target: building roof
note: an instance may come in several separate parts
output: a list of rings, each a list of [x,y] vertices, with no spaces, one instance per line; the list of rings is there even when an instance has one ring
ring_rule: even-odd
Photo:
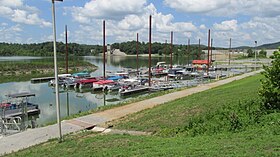
[[[193,59],[192,64],[208,64],[208,60],[194,60]]]

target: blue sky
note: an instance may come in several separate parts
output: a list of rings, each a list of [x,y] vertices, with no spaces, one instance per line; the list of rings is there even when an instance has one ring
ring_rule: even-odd
[[[64,26],[68,24],[69,41],[85,44],[102,44],[102,20],[106,20],[107,43],[122,42],[124,41],[135,40],[137,31],[140,35],[140,40],[148,42],[148,18],[150,14],[153,16],[153,36],[152,41],[162,42],[170,40],[170,31],[174,31],[174,44],[186,44],[189,37],[192,44],[197,43],[199,38],[203,44],[207,45],[207,35],[208,29],[211,29],[211,35],[214,40],[213,45],[216,46],[228,47],[229,43],[229,38],[232,38],[232,47],[244,45],[253,46],[256,39],[259,45],[262,44],[280,41],[280,0],[173,0],[70,0],[64,0],[64,2],[56,2],[57,37],[59,41],[64,41]],[[52,40],[52,29],[51,0],[0,0],[0,42],[25,43],[38,43]]]

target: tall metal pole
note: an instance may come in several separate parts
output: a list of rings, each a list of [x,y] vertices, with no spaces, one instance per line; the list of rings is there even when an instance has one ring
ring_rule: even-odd
[[[201,54],[200,50],[201,52],[200,44],[200,40],[199,38],[199,42],[198,53],[198,59],[201,59],[200,52]]]
[[[231,59],[231,45],[232,39],[230,38],[229,51],[229,57],[228,55],[229,59],[228,65],[230,65]]]
[[[190,57],[189,59],[190,53],[190,39],[188,39],[188,49],[187,47],[188,55],[187,59],[188,61],[187,62],[189,66],[189,61]]]
[[[105,56],[106,47],[105,43],[106,45],[105,40],[106,40],[105,35],[105,20],[103,20],[103,78],[105,81],[105,74],[106,76],[105,71],[105,63],[106,59]]]
[[[151,38],[151,32],[152,34],[151,30],[152,32],[151,26],[152,28],[152,17],[150,14],[149,21],[149,86],[151,86],[151,41],[152,43]]]
[[[65,40],[66,46],[65,44],[66,48],[65,46],[66,54],[66,74],[68,74],[68,36],[67,29],[67,25],[65,25]]]
[[[137,41],[136,46],[137,60],[137,73],[138,71],[139,66],[138,63],[139,65],[138,56],[138,48],[139,40],[139,36],[137,32]]]
[[[209,59],[210,47],[210,35],[211,37],[210,33],[210,29],[209,28],[208,35],[208,55],[207,59],[208,63],[207,61],[208,64],[207,69],[207,76],[209,73],[209,69],[210,63]]]
[[[257,41],[255,41],[255,70],[256,72],[257,60]]]
[[[171,39],[170,46],[170,67],[172,70],[172,59],[173,45],[173,31],[171,31],[171,34],[170,39],[171,37],[170,41]]]
[[[54,42],[53,40],[54,57],[54,63],[55,79],[55,88],[56,102],[57,116],[57,120],[59,135],[59,142],[63,141],[62,140],[61,124],[60,115],[60,105],[59,92],[58,79],[58,75],[57,60],[56,43],[56,31],[55,14],[55,5],[54,0],[52,0],[52,9],[53,25],[53,34]]]
[[[165,62],[167,62],[167,57],[166,59],[167,51],[167,40],[165,40]]]
[[[213,38],[211,38],[211,50],[210,55],[211,53],[210,58],[210,59],[212,65],[212,60],[213,52],[212,54],[213,46]]]

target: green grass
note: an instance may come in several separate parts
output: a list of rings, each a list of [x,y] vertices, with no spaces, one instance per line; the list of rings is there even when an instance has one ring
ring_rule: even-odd
[[[114,122],[114,128],[133,130],[151,131],[155,134],[148,136],[134,136],[125,134],[121,135],[101,135],[86,131],[76,134],[72,134],[65,137],[65,141],[61,143],[54,140],[8,155],[9,156],[28,156],[32,157],[43,156],[141,156],[241,156],[280,156],[280,113],[275,111],[274,113],[267,113],[262,110],[257,93],[260,84],[259,81],[262,77],[257,75],[209,90],[170,102],[151,109],[134,114],[124,118],[120,121]]]
[[[262,76],[258,75],[259,76],[251,77],[228,84],[209,90],[186,97],[181,99],[166,103],[150,110],[143,111],[139,113],[130,116],[115,124],[117,128],[121,129],[136,130],[146,131],[151,132],[155,132],[167,128],[174,128],[178,127],[183,126],[188,123],[190,119],[197,115],[201,115],[211,111],[213,112],[220,108],[233,105],[243,101],[248,101],[258,99],[257,92],[260,84],[259,81]]]
[[[155,156],[255,156],[253,157],[262,156],[280,156],[280,150],[279,141],[275,136],[271,135],[263,134],[261,130],[255,130],[255,132],[259,131],[259,134],[253,134],[250,132],[246,132],[242,134],[221,134],[213,136],[201,135],[203,136],[184,138],[180,137],[166,138],[155,136],[142,136],[120,135],[99,135],[89,132],[68,136],[66,137],[64,142],[58,143],[55,141],[48,142],[13,154],[8,156],[26,156],[30,157],[55,156],[65,157],[78,156],[148,156],[146,157]]]

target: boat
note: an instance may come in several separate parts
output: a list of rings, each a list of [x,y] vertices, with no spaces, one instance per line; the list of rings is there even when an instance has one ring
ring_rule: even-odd
[[[117,83],[113,83],[111,84],[107,84],[103,87],[103,91],[109,91],[109,92],[113,91],[117,91],[123,86],[121,84]]]
[[[31,115],[35,115],[40,113],[40,110],[37,104],[34,104],[27,101],[28,98],[30,97],[34,97],[35,95],[36,94],[28,93],[15,93],[17,94],[12,94],[6,95],[8,99],[7,102],[3,103],[0,104],[0,106],[2,113],[1,113],[3,118],[6,118],[20,116],[27,114],[28,116]],[[15,99],[20,99],[20,101],[15,101]]]
[[[63,86],[67,88],[70,88],[75,87],[76,82],[80,80],[80,79],[72,77],[68,77],[70,78],[66,78],[64,81],[64,82]]]
[[[81,88],[80,89],[85,87],[90,88],[92,87],[93,83],[93,82],[97,82],[99,80],[96,78],[91,78],[87,79],[83,79],[76,81],[75,86],[73,87],[77,88]]]
[[[134,94],[139,93],[145,92],[150,90],[150,87],[139,85],[137,86],[122,86],[122,87],[119,91],[120,96],[126,96]]]
[[[102,91],[105,87],[106,89],[106,85],[115,84],[115,82],[111,80],[100,80],[96,82],[93,82],[92,85],[92,90],[95,91]]]

